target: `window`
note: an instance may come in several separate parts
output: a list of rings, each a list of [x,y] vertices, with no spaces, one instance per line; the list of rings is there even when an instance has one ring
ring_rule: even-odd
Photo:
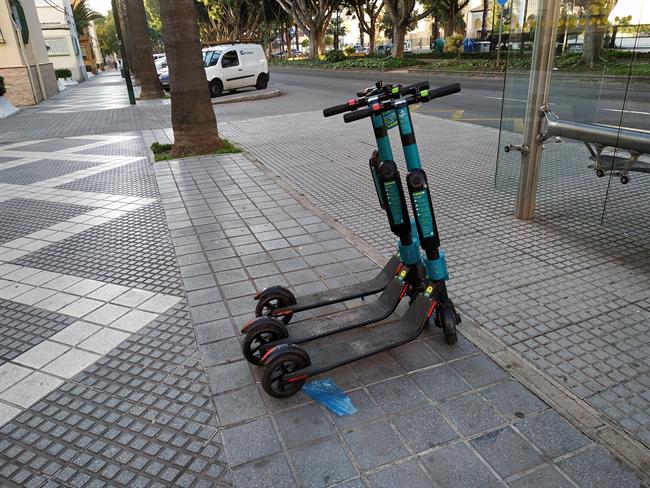
[[[204,67],[214,66],[217,64],[221,51],[209,51],[205,53],[204,62]]]
[[[228,52],[223,56],[222,61],[222,67],[225,68],[237,66],[239,65],[239,61],[238,59],[237,52],[234,50]]]
[[[52,38],[50,39],[45,39],[48,56],[64,56],[69,54],[68,45],[65,38]]]

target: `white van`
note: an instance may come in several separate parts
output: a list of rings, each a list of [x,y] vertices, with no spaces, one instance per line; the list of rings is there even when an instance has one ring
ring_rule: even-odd
[[[210,47],[203,49],[203,60],[211,97],[219,97],[224,90],[228,91],[240,88],[254,86],[257,90],[266,88],[269,80],[269,74],[267,60],[261,45],[250,43],[239,43],[235,44],[224,44]]]

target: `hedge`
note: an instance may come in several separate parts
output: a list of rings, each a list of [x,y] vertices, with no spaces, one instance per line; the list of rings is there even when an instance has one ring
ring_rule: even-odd
[[[6,92],[6,88],[4,79],[1,75],[0,78],[0,96],[3,96]]]
[[[55,75],[57,79],[61,78],[65,79],[70,78],[72,77],[72,73],[70,69],[69,69],[63,68],[65,69],[56,69],[55,71]]]

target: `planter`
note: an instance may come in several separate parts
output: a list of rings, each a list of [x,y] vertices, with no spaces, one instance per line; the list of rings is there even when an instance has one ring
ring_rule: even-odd
[[[0,119],[7,117],[19,111],[19,109],[14,106],[6,97],[0,95]]]
[[[57,85],[59,92],[63,91],[66,89],[65,80],[60,78],[58,78],[57,81]]]

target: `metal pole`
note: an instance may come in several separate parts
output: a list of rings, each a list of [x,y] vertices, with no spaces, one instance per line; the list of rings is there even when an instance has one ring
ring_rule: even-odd
[[[529,220],[533,218],[534,214],[541,156],[543,145],[541,141],[541,126],[544,119],[544,113],[542,109],[548,102],[553,63],[558,27],[557,19],[559,18],[561,0],[548,0],[538,2],[536,35],[534,45],[524,131],[524,141],[521,151],[521,164],[515,214],[516,219]]]
[[[117,13],[116,2],[115,0],[111,0],[113,16],[120,49],[120,54],[122,58],[122,67],[126,83],[130,105],[135,105],[136,103],[135,97],[132,84],[130,72],[128,67],[128,63],[126,58],[122,35],[121,26],[119,21],[119,17]]]
[[[501,47],[502,37],[503,17],[503,13],[504,7],[502,6],[500,7],[499,28],[498,40],[497,49],[497,58],[496,62],[497,68],[500,64],[500,57]]]

